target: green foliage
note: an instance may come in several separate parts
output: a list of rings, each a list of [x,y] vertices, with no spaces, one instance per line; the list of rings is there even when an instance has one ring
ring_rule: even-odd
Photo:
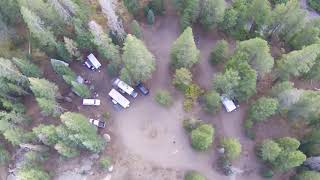
[[[151,78],[152,74],[155,69],[155,59],[154,57],[145,46],[142,41],[133,36],[129,34],[126,39],[124,44],[123,51],[124,51],[122,57],[124,65],[124,67],[121,72],[121,78],[124,77],[130,77],[131,82],[127,82],[130,84],[135,83],[139,81],[145,81]],[[126,79],[128,78],[124,78],[124,80]]]
[[[278,65],[278,72],[280,77],[284,79],[285,79],[291,76],[299,77],[304,74],[307,74],[315,63],[317,58],[320,53],[320,44],[312,44],[314,45],[307,46],[300,50],[292,51],[284,56],[279,62]]]
[[[32,133],[24,131],[23,129],[19,127],[14,127],[16,128],[10,128],[6,130],[3,134],[6,140],[7,140],[13,145],[18,145],[22,143],[25,143],[33,139],[34,137],[34,135]]]
[[[242,147],[240,143],[237,139],[229,137],[230,138],[223,138],[220,143],[221,143],[221,148],[222,146],[225,150],[225,155],[228,159],[232,161],[238,159],[240,155]]]
[[[207,150],[211,145],[213,143],[214,129],[211,124],[203,124],[191,131],[191,142],[192,146],[194,149],[204,151],[202,150]]]
[[[17,23],[21,18],[20,10],[19,5],[17,0],[2,0],[0,3],[0,14],[1,18],[5,23],[9,25],[13,25]]]
[[[314,129],[303,138],[301,148],[300,146],[301,151],[305,153],[308,157],[313,156],[319,156],[320,154],[320,131],[318,129]]]
[[[51,116],[58,117],[60,115],[63,110],[62,109],[58,103],[53,100],[45,98],[36,98],[37,101],[39,106],[41,109],[41,113],[46,116],[53,115]]]
[[[18,170],[17,175],[17,179],[22,180],[50,180],[50,177],[48,173],[40,168],[41,167],[32,166],[28,166],[30,167],[25,167]]]
[[[320,74],[318,73],[320,70],[320,57],[319,55],[315,63],[309,71],[304,77],[311,80],[320,80]]]
[[[276,97],[281,93],[287,90],[293,89],[294,85],[292,82],[288,81],[282,81],[284,82],[280,82],[273,86],[270,93],[271,96]]]
[[[199,19],[200,23],[207,29],[209,29],[215,26],[223,20],[224,12],[226,8],[226,4],[224,0],[206,0],[204,1],[203,1],[201,6],[202,8],[200,12]]]
[[[192,82],[192,75],[190,71],[188,69],[184,68],[178,68],[180,69],[176,69],[175,72],[172,82],[173,85],[178,89],[183,92],[185,92],[189,85],[190,86]]]
[[[79,156],[80,152],[75,148],[67,145],[61,142],[60,142],[56,144],[55,144],[54,148],[56,149],[58,153],[65,157],[70,158],[74,157]]]
[[[232,60],[227,63],[229,63],[227,67],[228,68],[235,69],[238,71],[240,79],[238,87],[235,90],[235,97],[240,101],[246,100],[252,96],[256,93],[256,85],[257,75],[256,71],[251,68],[246,62],[240,64],[236,62],[236,59],[232,59]]]
[[[76,33],[75,41],[78,45],[80,49],[84,49],[91,50],[93,49],[94,45],[93,41],[94,37],[87,29],[88,29],[88,27],[84,27],[79,19],[76,19],[75,22],[75,35]]]
[[[105,143],[102,137],[98,136],[97,133],[97,129],[89,123],[89,122],[86,117],[77,113],[67,112],[63,114],[62,114],[60,118],[63,124],[64,125],[60,127],[56,130],[60,138],[62,138],[64,142],[71,142],[67,145],[72,144],[78,147],[82,147],[87,149],[93,152],[100,152],[103,148]]]
[[[190,132],[198,127],[203,124],[205,123],[202,120],[192,117],[188,118],[187,118],[183,120],[183,126],[186,131]]]
[[[55,99],[55,98],[58,94],[58,87],[53,83],[52,83],[45,79],[33,78],[29,78],[30,83],[30,87],[35,96],[37,97],[51,99]]]
[[[270,0],[270,2],[274,5],[280,4],[284,4],[288,2],[290,0]]]
[[[258,75],[262,76],[267,73],[271,72],[271,68],[272,69],[274,64],[274,60],[270,53],[270,49],[268,45],[267,41],[264,40],[260,38],[256,38],[248,40],[244,41],[241,41],[237,46],[235,53],[232,57],[242,57],[237,61],[245,61],[249,64],[250,64],[253,69],[257,71]]]
[[[140,7],[139,1],[137,0],[124,0],[124,5],[127,7],[128,11],[134,15],[137,15],[139,11]]]
[[[36,39],[40,46],[42,48],[46,50],[46,52],[52,53],[55,49],[57,47],[57,43],[55,38],[53,34],[50,30],[45,27],[43,21],[34,13],[25,7],[23,5],[21,8],[21,13],[24,20],[27,25],[30,32],[33,38]]]
[[[154,24],[155,20],[155,16],[153,11],[150,9],[149,10],[147,16],[147,23],[151,25]]]
[[[212,90],[204,94],[202,100],[203,98],[203,106],[202,106],[204,110],[205,111],[209,113],[213,114],[217,113],[220,109],[221,108],[220,101],[220,96],[216,91]]]
[[[211,64],[216,65],[214,64],[224,63],[228,58],[229,51],[228,42],[224,40],[219,40],[214,47],[211,52],[211,55],[210,60]]]
[[[112,43],[112,39],[104,32],[102,27],[94,21],[90,21],[89,24],[90,31],[93,37],[94,38],[91,38],[92,43],[96,46],[99,53],[102,56],[108,60],[110,60],[114,62],[120,62],[120,56],[119,47],[115,45]]]
[[[171,64],[174,69],[182,68],[182,67],[190,69],[194,64],[198,62],[200,53],[195,44],[193,36],[192,29],[189,27],[184,30],[184,31],[174,43],[171,49]]]
[[[250,29],[251,36],[255,34],[254,33],[261,36],[262,34],[263,36],[263,31],[265,27],[265,26],[269,24],[271,20],[271,15],[272,11],[271,10],[271,6],[269,0],[253,0],[250,5],[248,13],[249,19],[253,21]]]
[[[79,83],[74,81],[71,82],[72,87],[72,91],[76,93],[79,96],[83,98],[88,98],[90,95],[90,91],[88,87],[84,84]]]
[[[10,155],[8,151],[7,151],[3,145],[0,145],[0,165],[5,165],[10,159]]]
[[[262,160],[272,162],[278,157],[282,150],[278,143],[275,142],[275,141],[267,139],[268,140],[264,140],[262,143],[260,151],[260,156]]]
[[[279,37],[286,42],[289,42],[297,32],[298,32],[303,28],[304,20],[306,15],[306,11],[301,8],[300,7],[299,1],[295,0],[289,0],[287,3],[283,4],[277,4],[274,9],[272,13],[272,20],[268,28],[268,31],[270,35]]]
[[[196,84],[190,84],[186,89],[184,93],[185,93],[184,108],[184,110],[188,112],[189,111],[191,110],[194,104],[198,98],[203,92],[203,90]]]
[[[163,14],[165,9],[164,5],[164,1],[162,0],[151,0],[149,3],[149,8],[153,10],[153,12],[154,12],[159,15],[162,15]]]
[[[131,27],[131,31],[134,36],[140,39],[142,39],[143,35],[139,24],[136,20],[133,20],[130,25]]]
[[[250,3],[246,0],[236,0],[230,7],[226,9],[223,20],[221,23],[221,28],[234,37],[241,40],[247,39],[248,35],[248,31],[246,27],[248,20],[248,14],[250,6]]]
[[[68,64],[62,61],[54,59],[51,59],[51,64],[55,72],[61,76],[65,76],[63,75],[69,76],[75,79],[76,78],[76,74],[72,71]]]
[[[320,5],[319,1],[315,0],[309,0],[307,1],[309,6],[313,9],[318,12],[320,12]]]
[[[42,72],[40,71],[39,67],[29,61],[24,59],[14,58],[13,57],[12,61],[18,68],[23,75],[30,77],[38,77],[38,78],[42,76]]]
[[[320,173],[316,171],[302,171],[304,172],[300,173],[294,177],[294,180],[315,180],[320,179]]]
[[[199,16],[200,12],[200,1],[198,0],[176,0],[176,5],[177,5],[181,15],[180,23],[181,25],[181,29],[184,30],[189,26],[191,26],[193,22],[194,23],[195,23]]]
[[[185,174],[184,179],[185,180],[206,180],[205,176],[201,175],[199,172],[195,171],[189,171]]]
[[[106,157],[102,157],[99,161],[100,168],[105,169],[106,169],[110,166],[112,162],[111,163],[111,158],[108,156],[104,156]]]
[[[278,108],[278,102],[276,99],[270,98],[262,97],[260,98],[250,106],[249,113],[249,118],[253,120],[253,121],[260,122],[264,121],[268,118],[275,114]]]
[[[74,41],[73,40],[66,37],[64,37],[64,43],[65,43],[64,45],[67,51],[71,57],[79,61],[83,60],[82,59],[82,56],[78,48],[78,44]]]
[[[298,166],[302,164],[306,159],[306,157],[301,151],[297,150],[300,145],[299,141],[293,138],[288,137],[284,137],[284,138],[277,139],[273,141],[271,140],[265,140],[262,144],[259,149],[259,156],[264,160],[270,163],[273,167],[275,169],[282,171],[286,171],[290,169]]]
[[[213,82],[213,88],[218,92],[221,94],[224,94],[226,97],[233,98],[236,96],[236,89],[239,85],[240,78],[238,72],[233,70],[234,69],[228,69],[222,74],[220,73],[215,76]]]
[[[53,125],[45,125],[41,124],[38,126],[33,128],[33,131],[36,136],[46,145],[53,145],[57,143],[59,139],[58,135],[56,131],[56,127]]]
[[[157,102],[158,103],[163,106],[167,107],[171,105],[173,104],[171,103],[173,103],[171,94],[168,91],[164,90],[158,90],[156,93],[155,99]]]

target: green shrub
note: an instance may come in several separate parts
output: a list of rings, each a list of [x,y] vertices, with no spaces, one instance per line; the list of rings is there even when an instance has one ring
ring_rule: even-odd
[[[274,174],[274,173],[271,169],[265,168],[263,170],[262,168],[261,175],[262,177],[267,178],[272,178]]]
[[[10,155],[8,151],[6,150],[4,146],[0,145],[0,165],[5,165],[10,159]]]
[[[229,51],[228,44],[228,42],[224,40],[221,40],[217,42],[215,46],[212,50],[210,60],[211,64],[215,65],[216,64],[223,63],[227,60]]]
[[[191,71],[185,68],[178,68],[180,69],[176,69],[172,82],[173,85],[179,90],[183,92],[185,92],[187,88],[191,85],[192,81],[192,76]]]
[[[199,126],[205,123],[201,120],[193,117],[189,118],[187,118],[183,120],[183,126],[186,131],[190,132]]]
[[[155,16],[153,11],[150,9],[149,10],[147,16],[147,23],[151,25],[154,24],[155,20]]]
[[[225,150],[225,154],[228,159],[232,161],[232,160],[236,160],[240,155],[242,147],[240,143],[237,139],[233,138],[223,138],[221,141],[221,145]]]
[[[214,129],[211,124],[202,124],[195,129],[191,131],[191,143],[193,148],[197,150],[207,150],[212,143],[213,143]]]
[[[172,97],[168,91],[164,90],[158,90],[156,93],[155,100],[161,105],[167,107],[171,105],[172,105]]]
[[[70,158],[75,157],[79,155],[80,155],[80,151],[73,147],[71,147],[61,142],[57,143],[54,147],[58,152],[58,153],[65,157]]]
[[[45,171],[44,171],[39,167],[32,166],[28,166],[23,168],[22,168],[18,170],[17,175],[17,179],[22,180],[49,180],[50,178],[49,174]]]
[[[188,171],[185,175],[184,180],[206,180],[206,178],[198,172],[196,171]]]
[[[206,93],[205,93],[202,99],[203,99],[203,104],[202,106],[204,110],[205,111],[209,113],[214,114],[218,112],[221,108],[220,99],[220,95],[215,91],[212,90]]]
[[[102,115],[105,120],[109,120],[110,118],[110,113],[108,112],[104,112],[103,115]]]
[[[109,168],[109,166],[110,166],[112,162],[111,163],[111,158],[108,156],[101,158],[99,162],[100,166],[100,168],[105,169]]]
[[[134,19],[131,23],[131,30],[133,35],[140,39],[142,39],[142,33],[139,23],[135,20]]]
[[[320,4],[319,0],[309,0],[307,1],[309,6],[313,9],[318,12],[320,12]]]
[[[86,85],[78,83],[74,81],[71,82],[72,86],[72,91],[76,93],[79,96],[83,98],[86,98],[90,96],[90,91],[88,87]]]

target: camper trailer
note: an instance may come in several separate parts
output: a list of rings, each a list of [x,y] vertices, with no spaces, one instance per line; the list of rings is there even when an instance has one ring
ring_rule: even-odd
[[[84,63],[85,66],[92,70],[95,70],[100,68],[101,66],[100,62],[98,61],[96,57],[92,54],[90,54],[89,56],[88,54],[86,61]]]
[[[130,101],[127,99],[116,90],[114,89],[113,89],[109,92],[109,96],[112,98],[112,102],[116,104],[118,104],[124,108],[128,108],[130,104]]]
[[[126,93],[134,98],[137,97],[138,93],[130,86],[118,78],[117,78],[115,79],[114,79],[112,84],[113,84],[114,87],[118,88],[121,92]]]

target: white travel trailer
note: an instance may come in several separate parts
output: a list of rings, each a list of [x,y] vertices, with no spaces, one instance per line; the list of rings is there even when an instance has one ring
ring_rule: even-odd
[[[124,108],[128,108],[130,104],[130,101],[123,96],[117,91],[114,89],[113,89],[109,92],[109,96],[113,99],[112,100],[113,103],[121,105]]]
[[[101,66],[100,62],[98,61],[96,57],[92,54],[91,54],[87,56],[87,60],[84,62],[85,66],[86,66],[90,69],[93,70],[99,69]]]
[[[112,85],[113,83],[113,86],[120,89],[120,91],[124,92],[128,94],[134,98],[137,97],[138,93],[130,86],[118,78],[116,78],[115,80],[114,78]]]
[[[221,101],[225,108],[227,112],[231,112],[237,109],[237,107],[234,102],[225,96],[222,95],[221,97]]]

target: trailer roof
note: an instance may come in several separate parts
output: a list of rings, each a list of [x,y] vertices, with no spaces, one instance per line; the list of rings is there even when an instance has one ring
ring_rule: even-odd
[[[223,97],[222,95],[221,100],[227,111],[227,112],[231,112],[237,108],[233,101],[228,98],[224,96]]]
[[[95,68],[97,69],[102,66],[101,65],[100,63],[95,56],[91,53],[91,54],[87,56],[89,57],[87,57],[90,62],[94,67]]]
[[[118,87],[130,95],[132,94],[133,91],[134,93],[134,89],[123,81],[118,78],[117,77],[114,81],[114,84],[118,86]]]
[[[123,96],[117,91],[114,89],[113,89],[109,92],[109,96],[116,101],[123,107],[125,108],[129,107],[130,101]]]

